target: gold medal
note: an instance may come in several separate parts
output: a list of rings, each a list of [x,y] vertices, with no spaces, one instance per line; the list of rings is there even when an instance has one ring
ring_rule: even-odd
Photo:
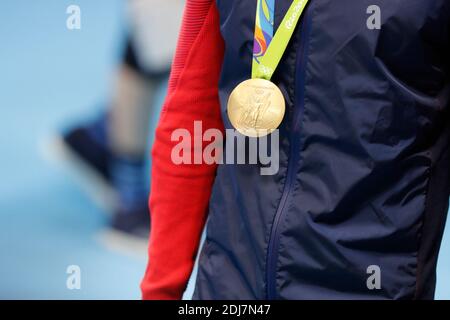
[[[284,117],[285,111],[285,101],[281,91],[273,82],[263,79],[249,79],[238,85],[232,92],[228,101],[227,111],[230,121],[234,128],[244,135],[251,137],[261,137],[269,134],[278,128]]]

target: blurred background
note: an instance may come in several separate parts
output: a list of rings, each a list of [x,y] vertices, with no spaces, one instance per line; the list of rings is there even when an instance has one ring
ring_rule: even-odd
[[[165,92],[167,79],[181,17],[184,0],[38,0],[4,0],[0,5],[0,196],[0,299],[140,299],[139,284],[145,270],[148,227],[147,197],[149,182],[149,150]],[[438,266],[437,299],[450,299],[450,226],[447,226]],[[81,288],[74,288],[67,282],[74,270],[72,266],[79,267]],[[189,298],[192,291],[192,282],[185,296]]]

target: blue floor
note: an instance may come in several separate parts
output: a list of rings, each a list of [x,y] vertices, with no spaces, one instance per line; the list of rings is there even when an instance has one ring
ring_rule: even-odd
[[[140,297],[138,285],[145,268],[145,257],[133,257],[108,250],[97,240],[97,236],[107,225],[107,216],[95,206],[65,172],[48,162],[43,155],[41,144],[48,135],[79,119],[92,115],[100,110],[100,102],[105,101],[110,92],[112,78],[118,59],[124,31],[123,2],[119,0],[34,1],[20,0],[6,0],[0,6],[0,38],[2,42],[0,49],[0,257],[0,298],[63,299],[136,299]],[[437,297],[450,299],[450,232],[446,233],[439,264]],[[74,3],[80,5],[82,12],[82,29],[77,31],[66,30],[66,7]],[[70,291],[66,287],[66,267],[73,264],[80,265],[82,272],[82,289]]]

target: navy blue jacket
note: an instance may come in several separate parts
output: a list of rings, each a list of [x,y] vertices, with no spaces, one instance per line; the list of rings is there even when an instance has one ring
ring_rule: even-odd
[[[201,254],[194,299],[430,299],[434,297],[436,263],[448,207],[449,183],[450,99],[450,0],[311,0],[272,80],[281,88],[287,103],[287,112],[280,130],[280,171],[274,176],[261,176],[259,165],[220,165],[210,199],[207,238]],[[224,127],[231,128],[226,109],[228,97],[236,85],[250,77],[256,0],[217,0],[226,51],[219,89]],[[367,7],[377,4],[381,11],[381,30],[367,27]],[[369,266],[378,266],[381,277],[381,289],[368,289]],[[275,26],[279,24],[292,1],[276,0]]]

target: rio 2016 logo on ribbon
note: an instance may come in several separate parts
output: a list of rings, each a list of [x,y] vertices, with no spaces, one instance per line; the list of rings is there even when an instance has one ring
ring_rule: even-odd
[[[267,66],[261,64],[258,68],[259,68],[259,70],[262,74],[266,76],[270,76],[273,72],[273,69]]]
[[[285,24],[286,28],[289,30],[291,30],[296,24],[295,22],[298,17],[298,16],[302,10],[302,9],[305,4],[305,0],[301,1],[297,4],[295,6],[291,16],[288,19]]]

